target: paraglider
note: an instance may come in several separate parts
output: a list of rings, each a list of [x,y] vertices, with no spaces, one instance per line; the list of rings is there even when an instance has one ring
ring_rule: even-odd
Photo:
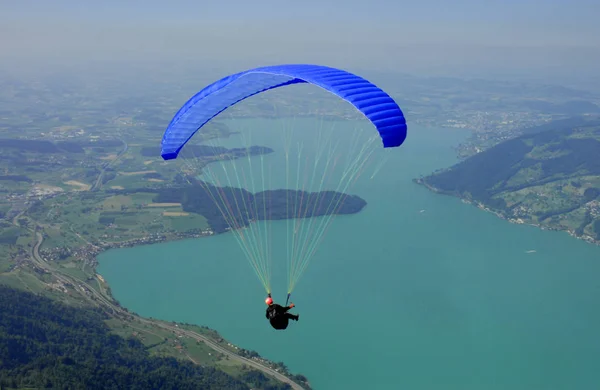
[[[177,159],[182,149],[211,119],[247,98],[277,88],[299,84],[312,84],[350,103],[377,131],[384,148],[393,148],[402,145],[407,135],[407,126],[403,112],[394,100],[385,92],[370,82],[356,75],[343,70],[320,65],[302,64],[287,64],[255,68],[227,76],[207,86],[189,99],[174,116],[165,131],[161,143],[161,155],[164,160]],[[261,213],[250,208],[258,203],[250,194],[219,192],[218,185],[206,186],[224,218],[229,224],[245,254],[268,294],[267,305],[267,318],[285,319],[282,329],[286,329],[288,319],[298,320],[298,316],[286,313],[293,305],[283,307],[273,303],[271,296],[270,277],[270,235],[267,228],[255,230],[237,223],[242,215],[256,224]],[[323,205],[330,210],[319,222],[311,223],[304,231],[298,222],[290,222],[288,229],[288,239],[291,248],[288,253],[288,299],[300,276],[306,268],[331,220],[330,216],[345,198],[345,196],[332,196],[332,205]],[[361,150],[343,166],[338,157],[333,158],[334,147],[323,148],[325,168],[332,170],[341,166],[343,170],[337,188],[346,191],[365,168],[365,163],[370,155],[362,145]],[[326,177],[314,178],[320,171],[315,158],[313,169],[309,171],[311,183],[315,182],[320,189],[327,182]],[[242,187],[254,181],[254,177],[240,179],[239,170],[235,169],[226,179],[231,180],[238,179],[237,186]],[[297,209],[294,214],[297,221],[310,217],[310,213]],[[325,203],[317,196],[314,202],[304,202],[309,208]],[[300,198],[292,207],[302,207],[303,202]],[[209,169],[208,163],[203,162],[201,170]],[[308,158],[303,156],[303,163],[309,164]],[[227,187],[237,187],[234,183]],[[263,195],[267,188],[262,188]],[[286,165],[288,156],[286,149]],[[262,207],[267,207],[263,201]]]
[[[175,159],[183,147],[198,130],[214,117],[229,107],[251,96],[276,88],[303,83],[310,83],[326,90],[349,102],[373,123],[379,133],[385,148],[401,146],[407,136],[407,127],[403,112],[392,98],[382,90],[366,80],[349,72],[324,66],[303,64],[294,65],[290,64],[256,68],[228,76],[204,88],[185,103],[175,115],[165,131],[161,144],[161,155],[164,160]]]
[[[266,317],[269,321],[272,327],[277,330],[285,330],[288,326],[290,318],[295,321],[299,321],[299,315],[295,315],[288,312],[291,309],[296,306],[292,303],[288,306],[282,306],[273,302],[271,295],[269,294],[265,301],[267,305],[266,313]]]

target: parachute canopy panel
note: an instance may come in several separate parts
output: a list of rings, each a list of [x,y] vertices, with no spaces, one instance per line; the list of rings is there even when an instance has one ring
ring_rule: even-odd
[[[249,97],[268,90],[284,86],[301,83],[309,83],[322,88],[349,102],[367,118],[371,121],[380,134],[384,147],[396,147],[401,145],[406,138],[407,128],[403,112],[392,98],[382,90],[363,78],[342,70],[324,66],[305,64],[291,64],[256,68],[228,76],[206,87],[187,101],[176,114],[165,131],[161,146],[161,155],[164,160],[175,159],[183,147],[197,130],[218,114],[235,104]]]

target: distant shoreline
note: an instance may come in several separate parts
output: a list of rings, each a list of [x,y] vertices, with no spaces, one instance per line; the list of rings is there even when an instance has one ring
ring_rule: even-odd
[[[526,222],[520,218],[512,218],[500,211],[492,209],[480,202],[452,193],[441,190],[427,183],[421,178],[415,178],[412,182],[423,186],[435,193],[443,195],[450,196],[460,199],[464,203],[473,205],[480,209],[493,214],[499,218],[507,221],[513,224],[526,225],[536,227],[542,230],[564,232],[577,239],[595,245],[600,246],[600,240],[597,240],[590,236],[585,234],[580,236],[576,235],[574,230],[568,229],[562,229],[550,227],[539,223]]]
[[[98,275],[96,268],[98,264],[97,257],[103,253],[113,249],[131,248],[141,246],[165,243],[181,241],[191,239],[196,239],[228,233],[234,229],[230,228],[216,231],[210,227],[186,232],[171,233],[167,234],[161,233],[154,233],[143,237],[135,238],[123,241],[114,241],[116,242],[104,241],[90,242],[82,247],[77,248],[77,251],[84,254],[83,260],[94,264],[94,274]],[[360,198],[365,204],[353,212],[345,212],[331,213],[337,216],[351,215],[360,213],[366,206],[366,201]],[[119,190],[113,190],[110,192],[123,192]],[[245,230],[249,226],[244,226],[240,228]],[[269,219],[272,221],[277,221],[282,219]],[[51,249],[45,249],[44,252],[51,251]],[[354,196],[347,194],[343,194],[347,196]],[[249,222],[254,224],[254,221]]]

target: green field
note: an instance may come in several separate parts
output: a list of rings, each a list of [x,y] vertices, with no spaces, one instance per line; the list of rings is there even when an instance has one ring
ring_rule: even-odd
[[[539,224],[549,228],[568,231],[587,240],[600,240],[600,167],[597,163],[597,157],[600,152],[600,119],[587,118],[575,121],[561,122],[553,127],[552,125],[500,143],[451,167],[428,176],[421,181],[444,193],[471,199],[513,220],[520,222]]]
[[[35,293],[43,293],[47,292],[48,288],[45,283],[41,281],[38,277],[27,270],[18,269],[9,273],[0,274],[0,283],[7,285],[11,287],[19,289],[23,289]]]

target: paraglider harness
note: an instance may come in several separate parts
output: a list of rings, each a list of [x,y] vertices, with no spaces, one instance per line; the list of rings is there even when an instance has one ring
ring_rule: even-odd
[[[273,307],[273,310],[267,310],[267,318],[270,320],[286,312],[285,310],[277,310],[280,308],[284,309],[283,308],[288,306],[289,301],[291,293],[288,293],[285,306],[282,306],[274,303],[269,307]],[[268,293],[268,297],[271,298],[271,293]]]
[[[275,303],[272,303],[267,310],[266,316],[269,320],[274,328],[279,329],[283,329],[287,328],[288,319],[285,317],[287,310],[284,308],[287,307],[289,302],[290,294],[288,293],[285,306],[284,307]],[[271,295],[269,292],[268,296],[270,299]]]

